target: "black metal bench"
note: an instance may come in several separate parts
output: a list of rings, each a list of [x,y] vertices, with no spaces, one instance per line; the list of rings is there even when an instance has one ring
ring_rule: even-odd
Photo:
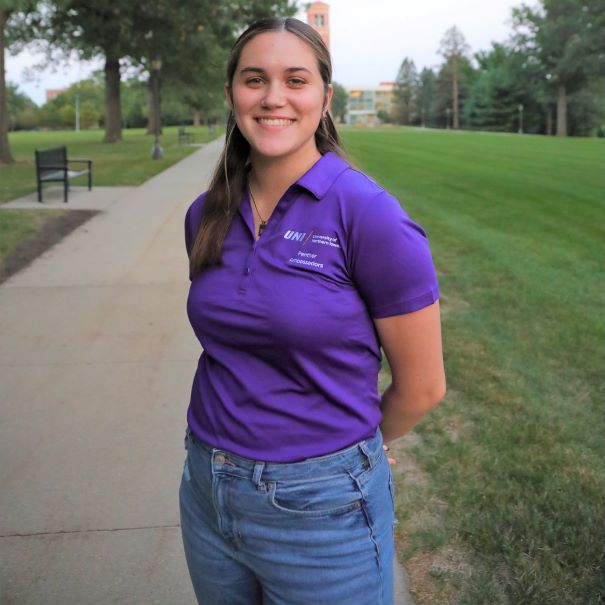
[[[38,201],[42,203],[42,182],[64,182],[64,202],[67,203],[68,199],[68,180],[84,175],[88,174],[88,190],[92,189],[92,160],[84,159],[67,159],[67,153],[66,146],[59,147],[35,151],[37,184],[38,194]],[[74,163],[80,163],[87,164],[87,168],[79,170],[70,170],[68,165]]]
[[[187,132],[185,128],[181,126],[178,130],[178,137],[179,145],[186,143],[193,143],[194,141],[194,137],[193,133]]]

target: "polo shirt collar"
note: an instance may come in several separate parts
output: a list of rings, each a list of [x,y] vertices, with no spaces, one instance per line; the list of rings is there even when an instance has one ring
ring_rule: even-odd
[[[303,175],[297,180],[295,184],[306,189],[318,200],[322,199],[341,173],[348,169],[349,165],[341,158],[333,152],[327,152]]]

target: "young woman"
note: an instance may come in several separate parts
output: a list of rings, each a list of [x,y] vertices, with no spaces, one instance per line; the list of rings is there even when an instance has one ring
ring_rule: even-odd
[[[298,20],[287,18],[258,21],[242,34],[231,51],[225,89],[230,109],[225,146],[209,190],[192,203],[184,220],[191,282],[187,306],[190,321],[203,349],[193,383],[185,442],[187,453],[180,490],[181,527],[186,557],[197,600],[204,605],[392,605],[394,492],[384,444],[403,435],[445,395],[440,329],[437,281],[425,233],[378,184],[346,163],[329,110],[332,93],[330,55],[315,30]],[[392,383],[381,398],[376,388],[383,348],[392,370]]]

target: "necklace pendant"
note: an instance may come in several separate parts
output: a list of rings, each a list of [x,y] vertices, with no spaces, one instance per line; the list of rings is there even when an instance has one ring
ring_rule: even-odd
[[[264,231],[266,227],[267,223],[266,221],[261,221],[260,225],[259,223],[258,236],[260,237]]]

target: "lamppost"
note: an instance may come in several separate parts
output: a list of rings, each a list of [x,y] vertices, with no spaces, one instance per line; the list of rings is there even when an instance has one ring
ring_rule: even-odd
[[[76,92],[75,101],[75,128],[76,132],[80,132],[80,101],[79,82],[78,84],[78,88]]]
[[[80,86],[81,82],[80,71],[80,62],[78,62],[77,67],[77,83],[75,99],[75,128],[76,132],[80,132]]]
[[[159,57],[151,61],[153,83],[152,81],[154,122],[154,145],[152,151],[152,159],[155,160],[163,159],[164,155],[163,149],[160,143],[160,107],[159,96],[160,92],[159,85],[159,76],[162,64],[161,60]]]
[[[447,120],[446,129],[450,130],[450,128],[451,108],[447,107],[446,110],[446,114]]]
[[[524,108],[523,104],[519,104],[518,107],[519,118],[518,119],[519,124],[518,128],[518,132],[519,134],[523,133],[523,112]]]

